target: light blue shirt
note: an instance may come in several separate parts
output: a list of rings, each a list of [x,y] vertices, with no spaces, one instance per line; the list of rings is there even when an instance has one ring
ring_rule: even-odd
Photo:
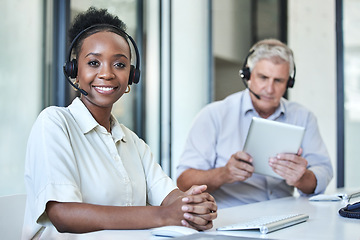
[[[202,170],[207,170],[225,166],[232,154],[243,149],[245,141],[251,121],[252,117],[260,117],[254,108],[250,96],[249,91],[245,90],[231,95],[221,101],[213,102],[200,111],[194,122],[185,145],[184,151],[180,159],[177,169],[177,177],[179,177],[183,171],[190,168]],[[314,194],[323,193],[333,176],[333,172],[330,159],[326,148],[319,131],[316,118],[311,112],[299,104],[282,98],[279,106],[276,110],[268,119],[305,127],[305,132],[302,144],[303,152],[302,156],[308,161],[308,169],[312,171],[315,175],[317,180],[317,185]],[[212,193],[215,198],[219,208],[229,207],[244,204],[290,196],[293,194],[294,188],[286,184],[285,180],[260,175],[254,173],[250,178],[243,182],[237,182],[230,184],[225,184]],[[300,190],[300,195],[304,195]]]

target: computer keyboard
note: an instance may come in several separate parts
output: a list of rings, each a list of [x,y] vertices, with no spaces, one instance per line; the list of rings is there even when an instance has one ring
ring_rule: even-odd
[[[242,222],[235,224],[217,228],[218,231],[241,230],[251,230],[258,229],[262,234],[266,234],[286,227],[306,221],[310,217],[305,214],[287,214],[285,215],[277,215],[262,217]]]

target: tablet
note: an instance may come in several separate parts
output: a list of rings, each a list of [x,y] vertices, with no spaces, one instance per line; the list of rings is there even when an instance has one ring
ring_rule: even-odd
[[[253,159],[254,172],[265,175],[279,178],[283,178],[273,171],[268,162],[270,157],[274,157],[280,153],[292,153],[296,154],[300,148],[305,130],[305,128],[303,127],[260,118],[253,117],[251,122],[248,134],[245,142],[243,151],[249,154]]]

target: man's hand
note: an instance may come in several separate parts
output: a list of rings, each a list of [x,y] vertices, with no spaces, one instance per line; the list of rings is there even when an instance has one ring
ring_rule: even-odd
[[[251,177],[254,171],[254,167],[252,165],[252,159],[250,155],[242,151],[239,151],[232,155],[228,162],[227,163],[224,167],[225,172],[226,172],[225,176],[227,177],[227,181],[228,183],[232,183],[238,181],[244,181],[250,177]]]
[[[301,158],[302,150],[300,148],[297,154],[289,154],[283,153],[269,159],[269,164],[272,168],[274,172],[275,172],[281,176],[285,179],[287,184],[291,186],[295,186],[296,184],[302,177],[305,173],[307,169],[307,165],[308,163],[306,159],[302,157]]]

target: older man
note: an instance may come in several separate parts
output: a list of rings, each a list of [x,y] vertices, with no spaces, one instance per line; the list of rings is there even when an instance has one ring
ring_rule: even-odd
[[[177,169],[177,183],[179,188],[184,190],[195,184],[206,184],[210,193],[214,196],[220,208],[289,196],[293,194],[294,188],[298,188],[300,195],[318,194],[324,192],[333,175],[331,163],[326,148],[320,135],[316,119],[313,113],[297,103],[289,101],[283,98],[284,93],[289,87],[293,87],[295,80],[295,67],[293,54],[290,48],[278,40],[272,39],[266,39],[255,44],[251,49],[240,72],[247,89],[229,96],[223,100],[209,104],[198,115],[191,129]],[[252,117],[258,117],[305,127],[305,133],[301,147],[296,154],[281,153],[269,159],[269,164],[275,172],[285,179],[255,174],[251,156],[242,150],[248,131]]]

